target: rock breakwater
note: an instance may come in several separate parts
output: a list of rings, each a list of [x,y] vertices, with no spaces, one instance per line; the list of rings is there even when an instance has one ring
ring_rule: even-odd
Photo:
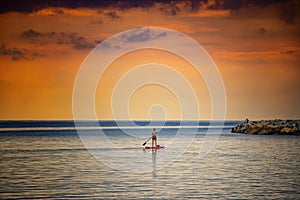
[[[300,135],[300,131],[299,127],[300,123],[300,120],[283,120],[279,119],[271,120],[249,121],[247,118],[243,123],[236,126],[232,128],[232,132],[235,133],[253,134],[268,135],[276,134],[285,135]]]

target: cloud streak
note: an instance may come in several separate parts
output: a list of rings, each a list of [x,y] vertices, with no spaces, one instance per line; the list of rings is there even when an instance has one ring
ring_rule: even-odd
[[[163,37],[167,35],[167,33],[160,33],[158,34],[152,31],[148,28],[144,29],[142,29],[137,31],[133,34],[127,35],[128,34],[123,34],[122,36],[122,40],[125,42],[144,42],[154,40],[158,38]]]
[[[223,51],[217,52],[217,55],[224,59],[228,60],[237,61],[250,61],[265,60],[269,61],[274,60],[299,60],[300,56],[300,48],[298,47],[292,47],[285,49],[281,50],[259,51]]]
[[[118,12],[112,11],[110,11],[106,13],[106,17],[107,16],[113,19],[120,19],[120,16],[116,13]]]
[[[95,47],[97,45],[97,41],[91,41],[86,38],[83,36],[81,36],[76,33],[53,32],[40,32],[32,29],[28,29],[28,30],[22,32],[20,36],[23,39],[29,42],[30,43],[43,45],[52,43],[60,45],[72,45],[74,49],[79,50],[91,49]]]
[[[36,52],[32,52],[27,49],[24,48],[8,47],[4,44],[1,44],[0,47],[0,56],[10,56],[13,61],[26,60],[32,60],[38,57],[42,57],[45,55]]]
[[[23,59],[26,59],[25,52],[27,52],[27,50],[25,49],[19,49],[12,47],[14,48],[10,48],[8,47],[4,44],[3,44],[1,45],[0,46],[0,55],[5,56],[11,56],[12,60],[15,61]]]

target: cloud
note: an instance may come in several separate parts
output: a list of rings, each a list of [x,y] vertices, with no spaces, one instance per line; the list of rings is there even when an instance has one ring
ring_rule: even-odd
[[[166,15],[174,15],[172,16],[176,15],[181,12],[180,6],[174,3],[170,4],[163,4],[160,9],[161,12]]]
[[[199,11],[195,13],[191,13],[190,16],[193,17],[226,17],[230,15],[230,11],[228,10],[199,10]]]
[[[265,60],[269,61],[278,60],[285,60],[283,61],[290,60],[299,60],[300,56],[300,48],[298,47],[288,47],[288,48],[281,50],[260,51],[223,51],[217,52],[217,56],[218,56],[224,59],[234,61],[250,61]]]
[[[34,39],[43,35],[37,31],[36,31],[32,29],[29,29],[21,33],[21,37],[27,39]]]
[[[81,50],[87,49],[91,49],[95,47],[96,46],[95,41],[93,42],[88,41],[85,37],[81,36],[79,36],[75,33],[71,33],[73,34],[69,34],[68,37],[71,44],[73,45],[74,49]]]
[[[300,9],[300,5],[295,3],[296,2],[289,2],[280,7],[280,19],[285,23],[283,24],[288,25],[294,24],[296,23],[295,18],[296,18],[298,14],[298,18],[299,17]]]
[[[262,36],[264,36],[266,33],[266,29],[262,27],[258,29],[259,34]]]
[[[87,0],[66,1],[56,0],[37,0],[39,1],[33,0],[2,0],[1,2],[0,13],[11,12],[23,12],[27,13],[36,12],[36,11],[51,7],[54,8],[68,8],[72,9],[83,8],[93,8],[91,9],[100,8],[105,8],[112,7],[120,9],[125,9],[141,7],[142,8],[148,8],[154,5],[155,2],[171,3],[171,0],[158,0],[152,1],[130,0],[121,0],[123,1],[115,0],[107,0],[103,1]]]
[[[300,56],[299,53],[300,55],[300,48],[296,48],[290,47],[286,49],[281,51],[281,54],[291,55]]]
[[[1,4],[0,11],[1,13],[14,11],[17,12],[23,12],[27,13],[36,12],[36,11],[51,7],[55,8],[59,7],[64,8],[69,8],[73,9],[80,8],[92,8],[103,7],[107,7],[117,2],[114,0],[103,1],[87,0],[66,1],[56,0],[41,0],[37,1],[33,0],[3,0]]]
[[[43,45],[52,43],[60,45],[72,45],[74,49],[79,50],[90,49],[94,48],[97,44],[97,42],[95,41],[90,41],[84,37],[79,35],[76,33],[53,32],[42,32],[44,33],[31,29],[27,29],[29,30],[24,31],[21,33],[21,37],[31,43]]]
[[[295,0],[270,0],[266,1],[256,0],[229,0],[217,1],[219,0],[212,1],[206,0],[208,1],[202,1],[200,0],[200,3],[192,0],[192,4],[193,10],[194,10],[198,11],[200,6],[200,11],[203,10],[225,10],[236,11],[241,9],[242,8],[244,9],[263,8],[272,6],[277,9],[273,11],[277,13],[278,17],[278,18],[284,22],[284,24],[288,25],[295,24],[296,22],[296,18],[300,16],[300,6],[299,1]]]
[[[119,9],[124,9],[137,8],[141,7],[139,8],[149,8],[153,6],[154,6],[155,2],[160,2],[158,1],[151,1],[147,0],[149,1],[133,0],[122,0],[124,1],[119,1],[115,4],[112,6]]]
[[[11,56],[11,58],[13,61],[26,60],[32,60],[38,57],[42,57],[45,55],[36,52],[32,52],[27,49],[23,48],[22,49],[14,47],[8,47],[4,44],[1,44],[0,47],[0,56]]]
[[[238,10],[244,5],[244,1],[242,0],[224,0],[223,7],[225,9],[234,10]]]
[[[105,10],[114,9],[115,11],[101,13],[112,19],[120,19],[120,11],[136,8],[141,8],[149,11],[149,9],[153,8],[158,10],[165,15],[171,16],[175,16],[182,13],[198,13],[194,16],[205,16],[210,17],[211,15],[222,14],[222,16],[228,16],[228,12],[236,11],[242,9],[251,9],[259,7],[266,7],[273,6],[277,8],[277,18],[287,25],[295,24],[300,15],[300,8],[299,1],[295,0],[270,0],[266,1],[252,0],[186,0],[182,1],[166,0],[149,0],[145,1],[139,0],[108,0],[104,1],[86,0],[69,1],[51,0],[41,0],[37,1],[33,0],[4,0],[1,2],[0,13],[11,12],[20,12],[31,13],[31,15],[40,15],[44,16],[63,15],[90,16],[97,15],[97,10]],[[97,23],[95,20],[91,23]],[[208,11],[214,11],[212,12],[206,12]],[[221,11],[227,11],[222,13]]]
[[[112,19],[120,19],[120,17],[115,11],[111,11],[106,13],[104,14]]]
[[[2,0],[1,2],[0,13],[15,11],[16,12],[25,12],[29,13],[34,12],[47,8],[53,8],[52,13],[56,14],[61,12],[63,10],[54,10],[57,8],[68,8],[72,9],[83,8],[110,8],[122,9],[139,8],[149,8],[155,6],[155,4],[172,5],[177,5],[181,3],[188,5],[192,11],[197,11],[205,6],[211,9],[224,9],[237,10],[243,7],[256,5],[257,6],[267,6],[273,4],[283,3],[290,2],[296,2],[296,0],[270,0],[266,1],[256,0],[196,0],[175,1],[173,0],[133,0],[104,0],[106,1],[84,0],[68,1],[54,0],[48,1],[50,0]]]
[[[4,44],[3,43],[0,47],[0,55],[5,56],[11,56],[12,60],[17,61],[17,60],[26,59],[25,52],[28,50],[24,49],[10,48],[9,48]]]
[[[191,0],[191,7],[192,11],[198,11],[200,8],[200,1],[196,0]]]
[[[95,9],[81,8],[73,9],[69,8],[53,7],[48,7],[50,8],[45,8],[41,9],[41,8],[37,10],[30,13],[29,16],[61,16],[59,17],[66,16],[93,16],[101,12],[97,12]]]
[[[53,8],[49,8],[41,9],[35,12],[34,11],[34,15],[45,16],[50,16],[61,15],[65,14],[65,13],[64,9],[57,7]]]
[[[91,24],[103,24],[103,21],[101,20],[93,20],[92,19]]]
[[[143,28],[135,31],[135,33],[130,33],[130,35],[124,33],[122,36],[123,41],[126,42],[143,42],[157,39],[157,38],[166,36],[168,34],[166,33],[160,33],[158,34],[148,28]]]

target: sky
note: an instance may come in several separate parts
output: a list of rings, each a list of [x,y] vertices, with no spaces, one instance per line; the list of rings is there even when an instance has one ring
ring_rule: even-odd
[[[72,97],[77,74],[82,64],[93,49],[107,39],[127,30],[140,27],[153,27],[170,29],[183,33],[195,40],[204,48],[215,63],[223,80],[226,96],[226,119],[281,119],[300,118],[300,78],[300,2],[295,0],[271,0],[267,1],[249,0],[187,0],[177,1],[161,0],[149,1],[143,0],[123,1],[111,0],[103,1],[81,0],[77,1],[39,0],[3,0],[0,5],[0,119],[23,119],[32,120],[55,119],[73,119],[72,104]],[[152,63],[163,64],[180,73],[189,81],[195,93],[200,109],[200,119],[210,119],[212,106],[209,92],[203,78],[186,60],[171,53],[158,50],[147,49],[129,53],[115,60],[108,68],[99,83],[95,92],[95,111],[99,119],[114,119],[115,114],[120,112],[117,105],[127,100],[129,114],[134,119],[144,119],[155,118],[180,119],[182,112],[179,101],[189,101],[180,99],[168,88],[158,84],[148,84],[134,91],[129,99],[121,96],[113,100],[114,89],[123,76],[140,65]],[[163,71],[154,75],[162,78],[170,76]],[[149,76],[140,71],[137,78]]]

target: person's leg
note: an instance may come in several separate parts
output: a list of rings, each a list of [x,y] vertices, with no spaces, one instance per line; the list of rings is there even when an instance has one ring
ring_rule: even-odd
[[[154,141],[152,138],[152,146],[153,148]]]
[[[157,139],[156,137],[155,144],[155,148],[157,145]]]

